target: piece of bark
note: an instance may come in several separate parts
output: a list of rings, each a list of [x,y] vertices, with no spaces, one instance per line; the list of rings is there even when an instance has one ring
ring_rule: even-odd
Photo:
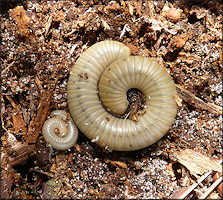
[[[216,105],[212,103],[205,103],[204,101],[197,97],[191,92],[187,90],[181,86],[177,84],[176,85],[177,91],[180,97],[187,103],[199,109],[206,110],[218,116],[222,114],[222,107]]]
[[[221,197],[222,199],[223,197],[223,182],[221,182],[216,188],[216,189]],[[213,181],[216,181],[218,179],[222,176],[222,172],[216,172],[213,176]]]
[[[23,118],[22,112],[19,110],[14,109],[12,112],[12,114],[13,126],[15,130],[17,133],[21,133],[25,135],[27,134],[27,130],[25,122]]]
[[[27,136],[26,141],[28,144],[32,143],[36,143],[38,137],[42,129],[43,124],[45,121],[47,117],[48,111],[49,111],[52,94],[52,92],[50,91],[42,91],[41,98],[39,105],[39,109],[38,109],[36,118],[33,120],[31,122],[29,127]]]
[[[27,134],[27,130],[25,121],[24,121],[21,109],[21,106],[13,100],[10,96],[6,96],[6,97],[10,102],[14,109],[13,108],[12,114],[13,126],[17,134],[21,133],[25,135]]]
[[[10,164],[12,167],[14,166],[22,163],[28,159],[30,153],[34,151],[35,146],[34,144],[30,145],[26,144],[27,143],[23,143],[19,141],[18,141],[14,135],[10,133],[8,133],[8,136],[6,140],[5,138],[5,145],[4,145],[6,153],[7,153],[8,160]]]
[[[208,157],[194,151],[190,149],[184,149],[186,150],[181,150],[172,152],[173,157],[180,163],[186,167],[190,172],[193,176],[202,175],[206,172],[211,170],[215,171],[222,172],[222,166]]]
[[[9,160],[11,164],[11,166],[14,166],[22,163],[27,160],[30,153],[34,151],[35,145],[33,144],[34,145],[29,145],[21,143],[22,142],[17,142],[16,144],[11,147],[10,152],[11,154],[9,156]]]

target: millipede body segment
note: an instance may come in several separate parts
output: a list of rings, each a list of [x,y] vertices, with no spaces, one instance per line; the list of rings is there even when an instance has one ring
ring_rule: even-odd
[[[131,56],[129,47],[117,41],[106,40],[95,44],[89,48],[79,57],[70,74],[67,90],[68,98],[68,104],[71,115],[75,123],[78,127],[89,139],[93,140],[101,146],[107,147],[112,150],[123,151],[128,151],[140,149],[148,146],[154,143],[164,136],[172,124],[175,118],[177,110],[177,106],[173,97],[176,92],[175,84],[171,77],[163,67],[156,62],[149,58],[138,56]],[[135,88],[141,91],[145,97],[145,106],[143,109],[143,115],[139,115],[138,121],[134,121],[130,119],[126,118],[125,119],[118,117],[126,112],[129,105],[127,98],[127,91],[132,88]]]

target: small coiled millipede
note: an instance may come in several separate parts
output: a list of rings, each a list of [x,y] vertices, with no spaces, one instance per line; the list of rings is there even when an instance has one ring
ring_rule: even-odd
[[[171,77],[163,67],[151,59],[139,56],[130,56],[130,49],[125,45],[116,41],[107,40],[95,44],[86,50],[78,59],[70,74],[67,90],[68,100],[68,106],[72,117],[75,123],[81,131],[81,132],[101,146],[107,146],[110,150],[124,151],[128,151],[140,149],[148,146],[154,143],[164,136],[173,122],[176,115],[177,107],[176,103],[173,98],[176,93],[175,85]],[[146,96],[146,102],[145,114],[139,116],[139,122],[128,119],[122,119],[111,114],[102,106],[102,104],[113,113],[117,115],[121,115],[126,111],[128,104],[126,92],[132,88],[137,88]]]
[[[47,120],[46,120],[43,126],[42,131],[43,136],[48,143],[54,148],[60,150],[66,150],[72,147],[76,142],[78,138],[78,130],[71,117],[70,116],[68,120],[66,111],[60,110],[56,110],[51,112],[50,116],[52,117]]]

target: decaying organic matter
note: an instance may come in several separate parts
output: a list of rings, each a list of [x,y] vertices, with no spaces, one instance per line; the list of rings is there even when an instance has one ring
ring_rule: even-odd
[[[182,194],[183,188],[191,187],[196,181],[183,165],[170,159],[170,152],[180,149],[191,149],[212,159],[219,160],[222,154],[222,117],[218,108],[222,106],[222,4],[218,1],[131,1],[123,1],[76,0],[72,1],[3,1],[1,17],[1,49],[0,53],[1,71],[1,117],[2,127],[1,148],[2,157],[1,168],[2,174],[0,198],[27,199],[44,199],[49,189],[55,189],[57,197],[62,199],[79,198],[139,199],[168,198],[178,190]],[[178,91],[179,98],[175,98],[179,104],[177,114],[172,126],[164,137],[153,145],[140,150],[130,152],[106,152],[80,132],[76,145],[67,151],[60,151],[49,149],[41,133],[43,123],[53,110],[64,110],[68,112],[67,97],[67,84],[70,72],[76,61],[84,51],[97,42],[105,40],[113,40],[121,42],[130,48],[133,56],[151,57],[167,70],[177,85],[181,87]],[[198,199],[214,181],[210,175],[190,193],[186,198]],[[7,140],[9,134],[13,135],[19,143],[18,148],[11,149],[8,145]],[[221,197],[216,190],[212,195],[216,199]],[[81,74],[84,80],[88,80],[89,74]],[[55,185],[48,184],[52,178]],[[110,123],[111,119],[107,117],[105,121]],[[19,152],[24,155],[21,160]],[[9,155],[12,159],[13,166],[10,162]]]

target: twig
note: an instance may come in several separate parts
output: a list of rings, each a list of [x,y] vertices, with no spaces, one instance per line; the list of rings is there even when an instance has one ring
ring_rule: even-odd
[[[13,107],[14,108],[18,110],[22,107],[20,105],[15,103],[13,99],[9,96],[7,95],[6,97],[10,102]]]
[[[41,92],[43,89],[43,88],[41,84],[41,82],[38,77],[39,76],[35,76],[34,78],[36,83],[40,90]]]
[[[48,172],[46,172],[40,169],[40,170],[36,168],[31,168],[30,171],[34,171],[41,174],[48,176],[52,178],[55,176],[53,175]]]
[[[184,198],[194,190],[200,183],[212,173],[212,170],[210,170],[210,171],[204,174],[197,182],[198,183],[195,183],[188,188],[184,193],[177,197],[180,199],[183,199]],[[220,160],[219,163],[220,165],[222,162],[222,160]]]
[[[124,119],[124,121],[127,119],[130,114],[130,112],[128,112]]]
[[[199,199],[205,199],[215,188],[216,187],[220,184],[222,180],[222,176],[218,178],[205,192]]]
[[[206,110],[218,116],[222,114],[222,107],[216,105],[211,103],[205,103],[204,101],[197,97],[191,92],[185,89],[181,86],[177,84],[176,83],[177,91],[178,93],[181,98],[186,102],[191,105],[192,105],[197,108],[201,109]]]
[[[14,60],[13,62],[8,65],[4,70],[2,70],[1,74],[5,73],[5,71],[11,67],[15,62]]]
[[[123,37],[126,31],[126,29],[128,25],[126,24],[125,24],[119,38],[120,39]]]
[[[194,190],[200,183],[212,173],[212,171],[210,171],[208,172],[201,177],[197,182],[198,183],[195,183],[191,186],[182,194],[180,194],[182,195],[177,198],[182,199],[184,198]]]

